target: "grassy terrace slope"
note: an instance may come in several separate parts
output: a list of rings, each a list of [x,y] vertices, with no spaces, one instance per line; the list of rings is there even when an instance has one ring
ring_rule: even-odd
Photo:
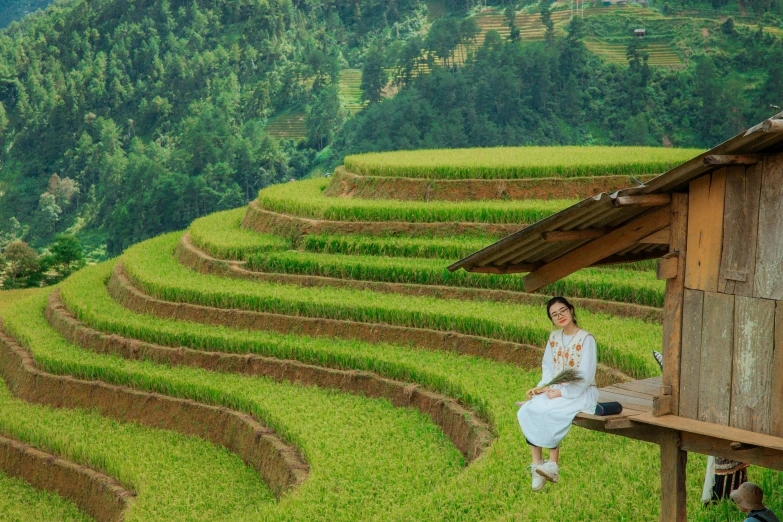
[[[415,223],[465,222],[509,224],[532,223],[547,216],[575,202],[570,200],[536,201],[472,201],[455,203],[449,202],[402,202],[394,200],[371,200],[331,198],[324,196],[323,191],[329,182],[329,179],[315,179],[292,183],[286,183],[270,187],[260,192],[258,202],[263,209],[309,219],[340,221],[404,221]]]
[[[504,179],[609,175],[661,173],[691,158],[701,152],[695,149],[681,149],[642,147],[500,147],[492,148],[441,150],[402,151],[386,153],[371,153],[345,157],[345,165],[347,170],[356,174],[441,179]]]
[[[0,431],[9,426],[20,436],[106,470],[139,492],[126,520],[392,521],[415,520],[646,520],[658,518],[658,447],[576,428],[564,441],[562,483],[537,494],[530,492],[527,449],[515,419],[513,403],[539,379],[541,348],[552,326],[540,305],[545,296],[520,292],[519,278],[445,272],[448,263],[493,241],[498,235],[557,211],[572,200],[514,200],[410,201],[326,196],[326,179],[271,186],[252,205],[195,220],[189,231],[167,234],[130,247],[119,259],[81,270],[55,288],[28,293],[0,310],[4,328],[44,371],[162,396],[248,416],[276,433],[307,462],[309,474],[277,500],[257,469],[242,462],[243,455],[192,437],[137,426],[131,436],[150,447],[144,453],[132,442],[116,455],[85,434],[76,450],[59,443],[45,422],[33,424],[28,413],[7,424],[5,403],[16,404],[20,412],[37,410],[125,430],[127,425],[83,412],[35,407],[0,393]],[[579,323],[595,335],[599,345],[600,383],[659,374],[649,350],[661,345],[660,302],[662,284],[654,279],[652,262],[578,272],[547,291],[580,295]],[[688,463],[688,503],[696,521],[720,520],[728,505],[704,510],[698,506],[705,458],[693,454]],[[200,466],[183,494],[168,484],[178,480],[162,439],[184,437],[182,467]],[[783,488],[783,474],[754,468],[750,477],[771,492]],[[162,455],[159,474],[142,478],[142,462],[133,452]],[[663,166],[623,165],[628,177]],[[224,458],[227,466],[202,462],[216,452]],[[783,507],[783,500],[773,498],[772,508]],[[286,221],[297,226],[275,228]]]

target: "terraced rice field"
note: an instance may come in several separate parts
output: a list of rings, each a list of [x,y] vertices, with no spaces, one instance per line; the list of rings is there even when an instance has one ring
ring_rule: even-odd
[[[271,136],[280,139],[299,141],[305,139],[307,135],[307,131],[305,121],[307,115],[303,112],[294,111],[281,113],[271,118],[266,127],[266,132]]]
[[[648,64],[656,66],[682,66],[684,62],[669,43],[657,41],[644,42],[641,52],[649,54],[649,59]],[[615,43],[607,40],[591,39],[587,39],[585,42],[586,47],[591,51],[603,57],[608,62],[622,64],[627,64],[628,62],[626,55],[627,47],[627,42],[621,42]]]
[[[0,475],[0,509],[12,504],[19,520],[34,520],[39,512],[54,520],[213,520],[240,521],[537,520],[657,520],[660,455],[657,446],[574,427],[563,443],[561,482],[538,493],[531,492],[527,449],[516,422],[514,404],[539,378],[542,346],[551,328],[542,305],[550,292],[571,294],[578,306],[580,323],[598,338],[600,385],[660,373],[649,351],[661,345],[661,283],[654,278],[652,262],[581,271],[540,294],[522,293],[518,278],[445,272],[449,263],[495,240],[498,234],[557,210],[570,201],[433,201],[365,200],[325,195],[323,181],[307,181],[266,188],[252,205],[198,219],[187,232],[173,232],[131,247],[119,258],[81,270],[55,288],[0,294],[0,435],[47,452],[111,486],[101,498],[88,488],[41,493],[47,484],[24,485]],[[726,504],[703,510],[699,503],[705,458],[691,454],[688,463],[688,507],[694,521],[724,520],[732,508]],[[783,489],[783,474],[752,467],[749,475],[769,492]],[[771,507],[780,509],[783,500],[771,497]],[[41,459],[41,466],[56,466],[52,459]]]
[[[353,69],[345,69],[341,71],[340,80],[340,92],[343,98],[345,108],[350,115],[354,114],[360,110],[366,105],[361,98],[361,70]]]
[[[659,12],[640,7],[615,5],[613,6],[599,7],[587,6],[584,11],[584,16],[593,17],[597,16],[616,15],[632,17],[636,19],[661,18]],[[481,31],[475,45],[482,45],[487,31],[496,30],[504,39],[509,36],[510,32],[507,21],[503,13],[496,10],[489,9],[475,16],[475,18]],[[593,38],[585,41],[587,48],[591,51],[602,56],[609,62],[627,64],[625,56],[627,43],[614,43],[610,41]],[[682,60],[671,45],[667,42],[652,42],[647,45],[645,51],[650,55],[649,64],[655,66],[682,66]],[[514,24],[520,29],[522,41],[538,41],[545,39],[545,29],[538,14],[527,14],[517,13]],[[552,15],[556,33],[563,33],[572,15],[570,9],[554,11]]]

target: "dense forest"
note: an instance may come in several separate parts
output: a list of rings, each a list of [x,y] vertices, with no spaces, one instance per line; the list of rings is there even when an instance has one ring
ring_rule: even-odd
[[[164,231],[182,228],[199,215],[242,205],[263,186],[304,175],[315,158],[315,145],[330,137],[344,118],[335,86],[346,60],[355,60],[369,40],[380,41],[415,30],[425,7],[417,0],[373,1],[319,1],[261,0],[181,2],[166,0],[79,0],[70,4],[59,4],[12,25],[0,35],[0,199],[0,231],[4,245],[21,238],[39,248],[51,243],[59,232],[77,233],[88,246],[104,244],[111,255],[133,243]],[[310,141],[300,146],[271,139],[262,131],[268,116],[293,104],[309,108]]]
[[[131,244],[166,231],[184,228],[197,216],[245,204],[262,187],[332,169],[347,153],[414,148],[539,144],[635,144],[709,147],[775,112],[774,106],[783,105],[783,49],[780,38],[763,27],[781,27],[783,0],[757,0],[734,3],[669,0],[657,7],[661,13],[687,9],[721,9],[737,18],[723,16],[709,37],[681,41],[691,55],[681,67],[651,67],[644,42],[622,34],[642,23],[655,31],[699,35],[699,25],[686,15],[678,19],[578,18],[556,30],[550,3],[464,0],[426,3],[420,0],[196,0],[78,0],[57,3],[0,31],[0,253],[15,245],[5,260],[34,285],[46,278],[30,274],[48,271],[53,280],[84,262],[118,253]],[[299,141],[273,138],[266,126],[276,115],[293,110],[306,115],[306,137]],[[350,117],[339,87],[341,70],[362,69],[361,96],[367,107]],[[489,30],[479,42],[476,18],[465,16],[488,4],[506,8],[508,36]],[[623,42],[625,62],[610,63],[586,48],[585,39],[601,37]],[[532,12],[546,30],[543,40],[529,41],[515,25],[514,12]]]
[[[393,48],[379,58],[400,71],[395,80],[401,87],[395,98],[374,104],[345,124],[334,145],[342,153],[418,148],[537,144],[541,145],[580,144],[672,145],[687,147],[711,147],[755,123],[774,114],[783,103],[783,47],[779,39],[759,31],[732,29],[731,44],[743,52],[695,56],[692,66],[685,69],[650,67],[640,39],[628,38],[627,65],[608,64],[586,49],[582,41],[586,28],[582,18],[575,17],[567,27],[567,37],[557,38],[550,34],[544,41],[504,40],[492,31],[461,67],[450,66],[450,60],[475,32],[449,18],[436,21],[425,40],[410,39],[403,50]],[[413,44],[429,49],[437,47],[446,60],[430,60],[430,74],[411,76],[408,58],[424,51],[408,48]],[[371,101],[379,101],[379,96],[368,96]],[[542,18],[548,17],[545,4]]]

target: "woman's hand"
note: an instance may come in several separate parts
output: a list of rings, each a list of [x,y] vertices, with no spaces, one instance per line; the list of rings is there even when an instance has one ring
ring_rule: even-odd
[[[525,394],[528,399],[528,400],[532,400],[533,396],[537,393],[537,389],[535,387],[526,391]]]
[[[546,392],[545,392],[548,398],[551,399],[562,397],[561,391],[559,389],[547,388]]]

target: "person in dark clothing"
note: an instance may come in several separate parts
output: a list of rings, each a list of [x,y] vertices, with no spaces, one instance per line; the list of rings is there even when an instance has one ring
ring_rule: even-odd
[[[748,515],[744,522],[780,522],[776,514],[769,509],[762,503],[763,497],[763,492],[759,486],[751,482],[745,482],[737,489],[730,494],[731,499],[735,502],[740,510]]]

